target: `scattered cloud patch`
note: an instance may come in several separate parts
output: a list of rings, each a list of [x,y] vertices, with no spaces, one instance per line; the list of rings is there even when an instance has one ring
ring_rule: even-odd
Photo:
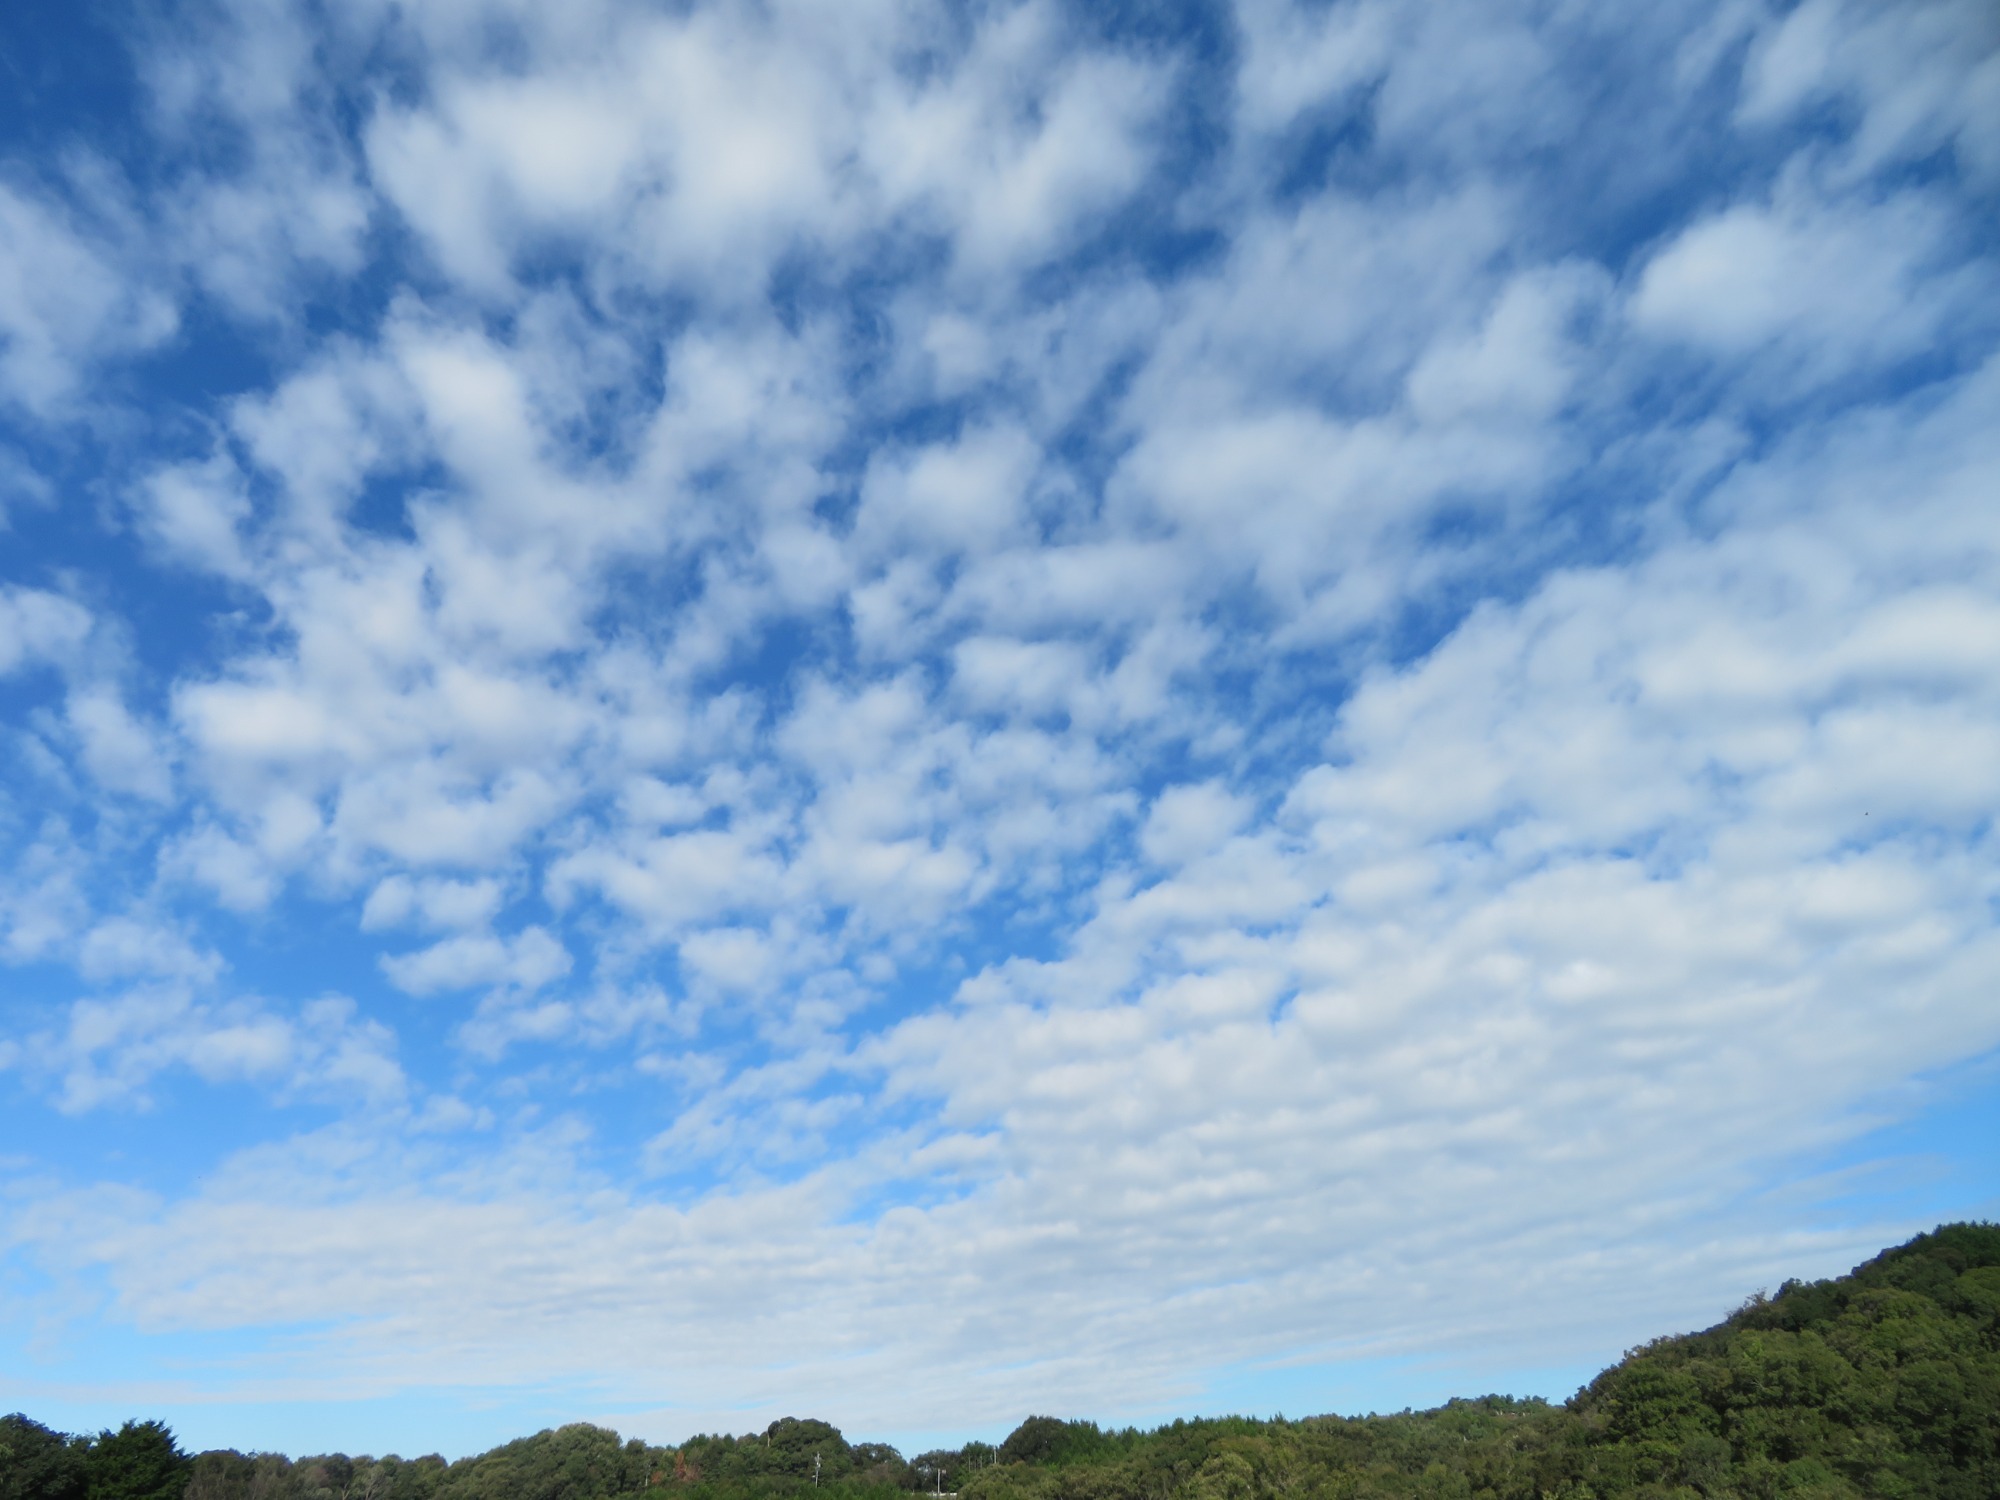
[[[1582,1363],[1897,1233],[1812,1174],[1949,1069],[2000,1047],[1991,815],[2000,760],[2000,322],[1990,234],[2000,33],[1973,0],[1669,6],[1634,15],[1245,0],[1189,29],[1055,3],[799,5],[228,4],[149,30],[131,120],[77,115],[0,146],[0,764],[0,952],[19,1000],[0,1023],[0,1106],[27,1141],[0,1211],[9,1288],[57,1275],[147,1370],[220,1333],[314,1394],[586,1382],[717,1425],[771,1397],[857,1425],[1005,1423],[1030,1406],[1156,1416],[1232,1366],[1516,1348],[1525,1364]],[[90,1123],[136,1110],[161,1161],[93,1155]],[[204,1366],[204,1400],[247,1399],[237,1371]]]

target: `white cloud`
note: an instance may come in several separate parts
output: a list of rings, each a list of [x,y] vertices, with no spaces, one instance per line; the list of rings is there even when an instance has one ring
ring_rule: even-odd
[[[209,1175],[141,1200],[23,1186],[8,1242],[107,1282],[109,1319],[161,1331],[322,1327],[259,1366],[322,1392],[593,1378],[718,1418],[771,1388],[858,1423],[927,1421],[889,1396],[925,1368],[936,1422],[1001,1421],[1029,1402],[1151,1413],[1231,1362],[1542,1341],[1552,1362],[1607,1352],[1892,1231],[1797,1234],[1766,1187],[1853,1135],[1863,1104],[1996,1043],[1990,811],[2000,793],[2000,536],[1993,527],[1993,279],[1977,258],[1986,52],[1971,10],[1818,4],[1730,18],[1700,4],[1608,22],[1501,7],[1242,4],[1235,43],[1206,51],[1049,6],[583,4],[237,5],[168,29],[145,66],[163,168],[107,209],[4,189],[0,267],[70,278],[44,299],[0,291],[0,381],[20,413],[93,415],[88,441],[0,595],[0,671],[27,711],[0,794],[0,954],[79,979],[0,1045],[0,1067],[69,1111],[150,1104]],[[283,1119],[168,1108],[185,1080],[339,1108],[341,1125],[286,1141]],[[167,336],[144,287],[197,287],[188,363],[96,376]],[[402,1072],[388,1018],[437,1034]],[[365,1003],[303,998],[351,968]],[[1714,80],[1750,37],[1741,103]],[[226,972],[288,997],[217,999]],[[1834,99],[1855,126],[1799,124]]]
[[[932,446],[906,456],[886,453],[875,461],[863,489],[862,511],[856,527],[878,550],[896,546],[936,547],[942,550],[988,550],[1019,535],[1027,517],[1027,492],[1039,455],[1031,438],[1017,430],[996,429],[963,434],[954,442]]]
[[[1074,643],[1055,641],[1030,642],[981,635],[960,642],[954,649],[953,683],[972,705],[983,708],[1019,711],[1033,718],[1067,710],[1090,672],[1086,652]]]
[[[550,871],[551,890],[560,901],[582,886],[592,888],[640,920],[667,933],[745,908],[761,911],[775,901],[781,888],[781,868],[763,849],[755,831],[699,830],[659,837],[629,840],[619,849],[599,847],[564,857]]]
[[[0,584],[0,676],[39,662],[67,663],[74,660],[91,633],[91,613],[75,601],[52,592]]]
[[[353,1002],[343,997],[322,997],[288,1012],[253,999],[205,1001],[180,984],[155,984],[106,999],[83,999],[67,1005],[62,1022],[52,1029],[16,1036],[14,1067],[54,1088],[57,1107],[72,1114],[108,1107],[151,1109],[160,1076],[182,1069],[211,1084],[245,1082],[260,1085],[279,1097],[381,1105],[401,1100],[407,1086],[391,1033],[378,1022],[359,1017]],[[120,949],[119,972],[132,972],[127,958],[140,948],[143,967],[154,967],[158,940],[135,931],[110,940]]]
[[[1740,358],[1768,350],[1810,382],[1846,373],[1854,364],[1907,357],[1931,347],[1963,287],[1963,279],[1923,275],[1927,263],[1944,253],[1949,221],[1935,201],[1914,192],[1862,210],[1838,204],[1784,200],[1772,206],[1740,205],[1686,228],[1646,265],[1632,302],[1633,319],[1646,331]]]
[[[226,455],[216,455],[203,462],[175,466],[148,476],[137,502],[141,526],[167,557],[228,576],[241,576],[248,571],[238,527],[250,516],[251,505],[242,476]]]
[[[134,60],[153,128],[169,150],[179,149],[182,169],[163,189],[156,256],[173,259],[222,306],[249,319],[280,323],[295,315],[302,291],[321,274],[353,275],[361,270],[371,203],[342,139],[343,130],[320,69],[347,39],[318,33],[302,7],[228,1],[212,9],[202,28],[150,27],[135,39]]]
[[[69,727],[80,743],[82,761],[105,790],[129,794],[164,803],[173,796],[169,757],[156,730],[134,717],[113,689],[101,686],[72,691],[64,713]]]
[[[243,912],[266,906],[277,893],[279,873],[253,849],[212,825],[196,829],[167,847],[161,862],[164,870],[191,880],[212,891],[226,908]]]
[[[1042,260],[1137,187],[1149,162],[1142,135],[1164,104],[1161,81],[1152,71],[1127,59],[1083,57],[1063,70],[1041,104],[1039,130],[1023,140],[1019,135],[969,183],[959,174],[967,154],[975,160],[992,149],[987,136],[964,141],[949,170],[963,194],[961,250],[969,274],[986,274],[997,266]],[[911,121],[918,130],[928,121]]]
[[[505,897],[499,881],[487,880],[414,879],[397,874],[380,882],[368,897],[360,917],[363,931],[417,924],[446,930],[485,926],[496,915]]]
[[[681,1207],[520,1187],[457,1194],[410,1184],[353,1195],[331,1168],[302,1162],[295,1188],[273,1197],[262,1175],[170,1206],[91,1246],[136,1317],[184,1329],[237,1327],[247,1285],[288,1318],[354,1320],[312,1363],[356,1383],[617,1373],[624,1388],[661,1402],[754,1400],[782,1349],[790,1392],[853,1422],[887,1421],[895,1370],[921,1359],[950,1391],[954,1420],[1002,1420],[1030,1396],[1147,1411],[1187,1390],[1190,1347],[1212,1368],[1272,1347],[1411,1351],[1522,1335],[1478,1306],[1481,1265],[1555,1265],[1509,1304],[1557,1350],[1607,1346],[1709,1311],[1772,1271],[1840,1265],[1891,1229],[1857,1228],[1850,1239],[1775,1237],[1740,1206],[1770,1162],[1833,1140],[1849,1102],[1997,1040],[1987,996],[1997,967],[1982,812],[1992,805],[1998,536],[1961,487],[1989,468],[1988,374],[1921,426],[1813,434],[1741,473],[1712,503],[1734,523],[1714,536],[1670,539],[1631,564],[1559,573],[1519,604],[1476,612],[1433,654],[1372,676],[1342,710],[1329,762],[1302,774],[1275,822],[1214,782],[1173,787],[1147,814],[1141,848],[1170,873],[1119,872],[1055,961],[1003,963],[834,1066],[936,1105],[934,1121],[781,1187],[748,1187]],[[867,1108],[858,1094],[801,1090],[830,1064],[806,1056],[706,1093],[657,1144],[662,1165],[768,1150]],[[927,706],[908,690],[807,705],[798,745],[832,786],[890,773]],[[502,1003],[467,1028],[476,1048],[675,1025],[668,996]],[[756,990],[781,958],[758,928],[689,933],[682,962],[724,991]],[[960,1184],[955,1201],[853,1221],[842,1205],[917,1172]],[[861,839],[908,827],[908,792],[829,806]],[[1660,1236],[1692,1218],[1705,1226],[1705,1266],[1661,1259]],[[754,1304],[789,1286],[788,1315],[749,1325],[701,1309]],[[703,1392],[659,1368],[658,1341],[670,1327]],[[249,1037],[215,1044],[213,1068],[249,1068]],[[509,952],[495,943],[476,982],[501,983]],[[1463,1286],[1465,1299],[1413,1296],[1415,1286]],[[882,1317],[921,1306],[885,1345]]]
[[[1862,115],[1848,148],[1849,170],[1866,171],[1948,146],[1969,171],[1990,185],[2000,178],[2000,30],[1989,8],[1971,0],[1928,0],[1912,5],[1885,5],[1872,0],[1809,0],[1769,19],[1758,34],[1745,70],[1741,117],[1754,125],[1773,125],[1829,98],[1857,103]]]
[[[58,207],[0,181],[0,395],[38,417],[53,417],[74,404],[80,383],[96,359],[155,346],[174,333],[178,320],[173,304],[126,271],[115,248],[96,243]]]
[[[545,929],[531,925],[508,939],[480,932],[447,937],[424,949],[382,959],[383,970],[397,987],[415,995],[488,986],[505,986],[534,991],[569,972],[573,961],[560,942]]]
[[[184,935],[166,924],[123,916],[98,922],[82,939],[79,968],[85,978],[93,981],[139,977],[205,981],[213,979],[223,966],[218,955],[198,950]]]
[[[1443,340],[1426,352],[1409,374],[1408,387],[1412,407],[1428,422],[1464,417],[1502,421],[1545,420],[1560,409],[1574,381],[1582,356],[1567,336],[1566,324],[1605,292],[1603,273],[1593,266],[1561,266],[1522,275],[1505,287],[1478,329],[1467,337]]]
[[[1377,80],[1389,62],[1392,21],[1390,6],[1350,5],[1310,9],[1282,0],[1241,0],[1235,9],[1247,52],[1236,79],[1239,121],[1256,130],[1282,129],[1303,112],[1349,102],[1354,91]]]
[[[1244,825],[1252,811],[1244,801],[1216,782],[1170,787],[1157,797],[1140,832],[1140,845],[1148,859],[1162,865],[1175,866],[1207,853]]]
[[[1526,6],[1452,6],[1425,8],[1403,22],[1414,34],[1389,67],[1377,107],[1379,126],[1388,136],[1417,150],[1452,158],[1490,161],[1497,152],[1542,149],[1562,140],[1579,119],[1581,104],[1561,62],[1558,29],[1539,22]]]
[[[594,9],[579,25],[531,24],[544,64],[526,78],[484,67],[475,47],[433,31],[439,71],[429,99],[377,112],[366,134],[371,173],[452,277],[492,297],[510,293],[517,261],[540,248],[609,250],[607,270],[648,283],[688,283],[733,301],[756,295],[782,256],[800,247],[849,256],[901,212],[953,238],[968,269],[982,275],[1041,260],[1135,188],[1146,167],[1145,130],[1162,105],[1157,73],[1124,57],[1073,49],[1051,7],[1010,5],[979,19],[958,55],[934,20],[904,6],[849,7],[837,26],[811,7],[781,6],[774,13],[729,3],[675,18],[616,8]],[[945,63],[920,84],[899,76],[898,55],[917,48],[946,51]]]

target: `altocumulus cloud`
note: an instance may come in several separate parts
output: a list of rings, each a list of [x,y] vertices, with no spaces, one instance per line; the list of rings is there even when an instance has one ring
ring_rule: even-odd
[[[2000,795],[2000,19],[1980,0],[1620,7],[1221,0],[1114,15],[1056,4],[216,3],[158,19],[111,4],[62,21],[12,16],[24,84],[0,129],[0,693],[8,724],[0,798],[7,1401],[189,1410],[201,1440],[241,1442],[255,1403],[456,1391],[436,1442],[486,1441],[481,1402],[675,1433],[785,1408],[891,1433],[1007,1425],[1031,1406],[1126,1418],[1200,1404],[1241,1370],[1267,1367],[1291,1410],[1321,1405],[1344,1360],[1432,1359],[1486,1372],[1584,1365],[1788,1272],[1834,1270],[1909,1220],[1813,1175],[2000,1043],[1993,812]],[[328,1403],[296,1443],[387,1446]]]

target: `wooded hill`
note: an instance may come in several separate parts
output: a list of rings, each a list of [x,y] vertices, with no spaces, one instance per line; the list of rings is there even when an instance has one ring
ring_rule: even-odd
[[[1496,1396],[1453,1401],[1433,1410],[1363,1418],[1197,1419],[1144,1431],[1032,1416],[997,1447],[977,1443],[907,1459],[885,1444],[850,1444],[828,1423],[787,1418],[756,1434],[693,1437],[677,1448],[653,1447],[586,1424],[556,1428],[464,1460],[181,1453],[164,1425],[142,1421],[92,1437],[67,1437],[19,1415],[0,1420],[0,1500],[667,1500],[804,1500],[819,1461],[819,1500],[902,1500],[937,1481],[969,1500],[1573,1500],[1724,1500],[1993,1500],[2000,1495],[2000,1225],[1957,1223],[1887,1251],[1838,1280],[1788,1283],[1705,1332],[1661,1339],[1634,1351],[1562,1405]]]

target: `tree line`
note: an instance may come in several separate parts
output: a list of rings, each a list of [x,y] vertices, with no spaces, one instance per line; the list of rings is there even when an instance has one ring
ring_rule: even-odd
[[[1637,1348],[1563,1404],[1499,1396],[1455,1400],[1433,1410],[1353,1418],[1187,1419],[1148,1431],[1032,1416],[997,1446],[978,1443],[906,1457],[885,1443],[850,1443],[826,1421],[786,1418],[755,1434],[695,1436],[676,1447],[656,1447],[586,1423],[545,1431],[464,1460],[182,1452],[163,1423],[137,1420],[92,1436],[65,1435],[19,1414],[0,1419],[0,1500],[807,1500],[911,1500],[911,1491],[945,1488],[968,1500],[1926,1500],[1993,1500],[2000,1495],[2000,1225],[1944,1225],[1829,1281],[1786,1282],[1773,1297],[1759,1294],[1717,1327]]]

